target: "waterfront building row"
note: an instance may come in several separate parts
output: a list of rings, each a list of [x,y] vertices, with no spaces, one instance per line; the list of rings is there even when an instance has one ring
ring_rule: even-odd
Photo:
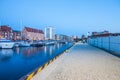
[[[46,27],[45,30],[45,34],[42,30],[29,27],[24,27],[22,31],[19,31],[13,30],[10,26],[6,25],[2,25],[4,26],[0,26],[0,38],[5,38],[11,40],[58,40],[69,41],[73,41],[74,38],[73,37],[61,34],[55,34],[55,29],[52,27]]]
[[[61,34],[55,34],[55,40],[56,40],[68,41],[69,42],[74,40],[74,37]]]
[[[120,36],[120,33],[111,33],[108,31],[104,31],[102,32],[92,32],[92,34],[87,37],[90,38],[101,37],[112,36]]]
[[[5,38],[11,40],[44,40],[44,32],[42,30],[38,29],[36,29],[28,27],[23,27],[25,28],[21,31],[19,31],[13,30],[10,26],[4,25],[2,26],[0,26],[0,38]]]
[[[17,40],[21,39],[21,32],[19,31],[14,30],[10,27],[6,25],[2,25],[4,26],[0,26],[0,38],[4,38],[12,40]]]

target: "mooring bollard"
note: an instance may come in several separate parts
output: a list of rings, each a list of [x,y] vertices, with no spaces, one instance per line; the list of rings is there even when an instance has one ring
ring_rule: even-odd
[[[68,50],[64,51],[67,53],[70,51]]]

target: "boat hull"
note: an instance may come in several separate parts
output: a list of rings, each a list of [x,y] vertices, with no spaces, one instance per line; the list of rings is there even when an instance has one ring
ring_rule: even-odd
[[[30,47],[30,44],[20,44],[19,47]]]
[[[42,47],[44,45],[42,44],[31,44],[31,46],[36,47]]]
[[[5,49],[3,48],[8,49],[9,49],[14,47],[14,43],[12,42],[8,43],[0,43],[0,48]]]

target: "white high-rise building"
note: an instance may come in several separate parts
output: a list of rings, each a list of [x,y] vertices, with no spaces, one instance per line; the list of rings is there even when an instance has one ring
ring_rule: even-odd
[[[54,40],[55,38],[54,28],[52,27],[46,27],[45,30],[45,39],[48,40],[49,39]]]

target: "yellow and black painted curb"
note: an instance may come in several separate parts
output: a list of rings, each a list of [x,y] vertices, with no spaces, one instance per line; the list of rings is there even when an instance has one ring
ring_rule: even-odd
[[[70,51],[67,49],[70,49],[73,45],[72,46],[66,49],[66,50],[52,59],[47,62],[42,66],[33,71],[29,74],[28,75],[23,77],[20,79],[18,80],[31,80],[32,77],[38,73],[39,73],[50,64],[58,58],[61,56],[59,55],[62,55],[64,53],[68,53]]]

